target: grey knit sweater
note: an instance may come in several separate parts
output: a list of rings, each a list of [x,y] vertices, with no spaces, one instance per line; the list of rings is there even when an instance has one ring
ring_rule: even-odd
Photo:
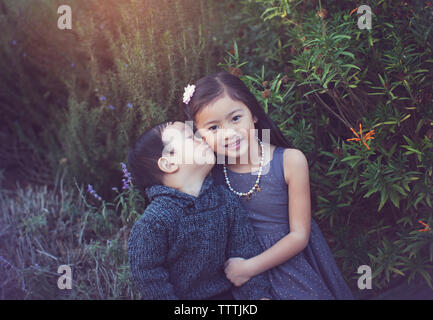
[[[146,192],[151,202],[131,230],[128,246],[128,252],[134,284],[139,290],[143,299],[205,299],[233,288],[224,271],[224,262],[231,257],[249,258],[260,253],[260,248],[246,213],[242,208],[238,198],[223,186],[214,184],[209,175],[205,180],[197,197],[184,193],[172,188],[160,185],[149,187]],[[259,299],[265,297],[270,298],[270,285],[266,276],[262,274],[252,278],[237,290],[244,299]]]

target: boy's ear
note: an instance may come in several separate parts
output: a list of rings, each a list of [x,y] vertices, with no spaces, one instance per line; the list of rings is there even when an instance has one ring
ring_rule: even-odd
[[[177,171],[179,166],[171,162],[170,161],[168,158],[164,157],[160,157],[158,160],[158,165],[159,169],[165,173],[173,173]]]
[[[257,123],[258,120],[256,116],[253,116],[253,122],[256,123]]]

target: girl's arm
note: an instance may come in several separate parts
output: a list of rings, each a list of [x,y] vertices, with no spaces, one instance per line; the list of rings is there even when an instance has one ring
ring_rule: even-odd
[[[285,180],[288,185],[289,206],[288,210],[290,230],[289,234],[284,237],[267,250],[249,260],[253,273],[257,274],[261,273],[286,261],[302,251],[308,245],[311,223],[311,204],[310,195],[309,172],[307,159],[301,151],[296,149],[286,149],[284,152],[284,172]]]
[[[246,273],[248,276],[252,277],[276,266],[288,260],[303,250],[308,245],[311,223],[311,213],[310,192],[308,163],[306,158],[302,152],[296,149],[286,149],[284,153],[284,174],[287,185],[288,183],[289,206],[288,210],[290,227],[290,232],[271,247],[257,256],[251,258],[243,261],[241,259],[235,258],[227,263],[226,272],[229,278],[234,278],[238,275]]]

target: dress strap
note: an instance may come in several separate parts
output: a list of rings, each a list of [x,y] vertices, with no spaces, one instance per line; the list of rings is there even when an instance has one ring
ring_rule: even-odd
[[[277,146],[274,151],[271,170],[273,171],[274,175],[280,179],[282,183],[286,184],[284,176],[284,154],[285,148]]]

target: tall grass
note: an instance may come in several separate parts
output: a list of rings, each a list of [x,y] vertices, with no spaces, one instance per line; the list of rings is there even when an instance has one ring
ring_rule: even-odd
[[[138,216],[141,207],[138,194],[133,188],[119,194],[116,204],[98,201],[87,194],[83,188],[74,188],[66,187],[62,177],[52,189],[45,186],[29,186],[25,188],[18,186],[15,191],[0,189],[0,299],[136,299],[140,297],[131,282],[127,254],[127,242],[130,229]],[[57,283],[60,276],[57,272],[60,265],[69,265],[72,271],[72,289],[59,289]]]
[[[68,181],[72,182],[74,178],[83,183],[92,183],[99,187],[106,196],[109,192],[111,183],[120,177],[113,174],[118,163],[124,160],[130,142],[151,125],[166,119],[183,119],[183,112],[180,107],[183,88],[190,82],[215,70],[223,52],[224,39],[231,39],[225,24],[225,1],[185,0],[125,0],[121,1],[109,0],[101,1],[75,0],[67,1],[72,10],[72,30],[59,30],[57,26],[58,14],[57,9],[65,1],[55,0],[35,0],[17,4],[12,0],[6,0],[0,14],[0,109],[2,113],[0,139],[0,167],[16,166],[23,176],[32,182],[50,184],[61,161],[65,161],[69,169]]]

